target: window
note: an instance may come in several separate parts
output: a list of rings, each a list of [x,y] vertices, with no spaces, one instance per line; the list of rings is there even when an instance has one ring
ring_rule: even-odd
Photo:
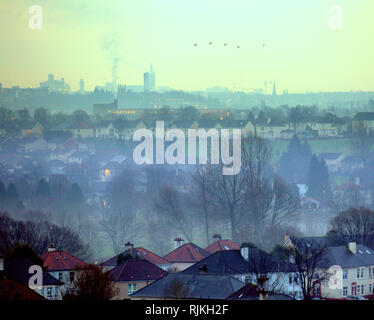
[[[47,298],[50,299],[52,298],[52,287],[48,287],[47,290]]]
[[[292,284],[292,275],[290,273],[289,278],[289,284]]]
[[[75,273],[74,272],[70,272],[69,274],[70,280],[70,282],[74,282],[75,278]]]
[[[364,278],[364,274],[365,268],[361,268],[361,278]]]
[[[372,275],[372,270],[369,266],[369,277],[373,276]]]
[[[360,269],[358,267],[357,272],[357,278],[361,277],[360,276]]]
[[[343,287],[343,296],[347,296],[348,294],[348,287]]]
[[[44,286],[41,290],[41,295],[44,296]]]
[[[63,282],[63,273],[59,272],[61,273],[58,273],[58,280],[61,282]]]
[[[343,279],[347,279],[348,277],[347,278],[348,274],[348,270],[343,270]]]
[[[59,294],[59,289],[56,285],[55,290],[55,298],[58,298]]]
[[[372,294],[372,286],[373,285],[369,284],[369,294]]]
[[[361,285],[361,294],[364,294],[365,292],[365,285]]]
[[[361,286],[359,284],[357,287],[357,294],[360,294],[360,290]]]
[[[128,294],[131,294],[135,292],[136,290],[136,284],[128,284]]]

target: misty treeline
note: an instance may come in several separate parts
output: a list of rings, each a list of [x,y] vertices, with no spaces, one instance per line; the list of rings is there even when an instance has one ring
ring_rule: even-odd
[[[48,182],[42,177],[38,182],[36,176],[31,177],[27,176],[13,176],[11,180],[7,185],[2,181],[0,179],[0,210],[10,211],[14,213],[21,212],[29,209],[42,210],[48,207],[54,211],[62,211],[77,207],[84,206],[85,202],[85,198],[81,189],[77,183],[71,183],[63,176],[50,177],[49,182]]]
[[[294,106],[284,105],[277,107],[271,107],[264,105],[250,108],[246,108],[237,113],[246,114],[245,118],[253,123],[254,127],[261,126],[268,123],[269,119],[275,123],[283,122],[289,124],[291,128],[295,130],[301,122],[320,121],[329,121],[336,124],[350,123],[352,115],[357,112],[370,111],[374,108],[374,101],[372,98],[368,103],[361,107],[344,108],[331,106],[326,108],[322,108],[315,105],[298,105]],[[63,126],[68,127],[76,127],[82,124],[94,125],[106,120],[102,116],[89,114],[87,110],[79,109],[73,111],[69,113],[58,111],[54,111],[53,108],[38,107],[32,111],[27,108],[22,108],[15,110],[0,106],[0,129],[3,129],[10,136],[17,136],[25,126],[37,122],[41,124],[45,130],[44,135],[46,139],[53,136],[71,136],[70,131],[56,131],[54,128]],[[217,120],[217,116],[213,113],[200,113],[198,109],[192,106],[188,106],[177,108],[172,108],[166,105],[151,113],[143,114],[142,121],[153,122],[157,120],[171,121],[174,120]],[[126,127],[126,116],[117,116],[112,119],[114,126],[118,129],[122,129]],[[230,115],[227,119],[235,119],[235,116]],[[242,114],[240,120],[244,120]]]
[[[65,226],[59,226],[44,220],[37,221],[25,220],[17,220],[11,217],[8,213],[0,212],[0,251],[6,254],[11,251],[11,249],[18,245],[27,244],[33,248],[37,254],[41,255],[46,252],[49,246],[53,244],[57,250],[65,250],[74,255],[84,259],[90,257],[89,246],[83,242],[78,233]],[[29,216],[35,216],[39,214],[38,212],[29,212]]]

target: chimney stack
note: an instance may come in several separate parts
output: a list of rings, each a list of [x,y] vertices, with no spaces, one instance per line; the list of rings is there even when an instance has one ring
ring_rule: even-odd
[[[267,300],[268,298],[268,284],[269,280],[266,275],[260,275],[257,279],[257,283],[259,298],[259,300]]]
[[[183,245],[184,241],[182,238],[178,237],[174,239],[175,249],[176,249],[181,246]]]
[[[248,263],[249,259],[249,247],[245,245],[244,245],[240,248],[240,252],[245,261],[247,261]]]
[[[216,239],[218,241],[222,240],[222,236],[219,234],[217,233],[213,235],[213,239]]]
[[[48,252],[51,252],[56,251],[55,246],[52,244],[51,244],[48,249]]]
[[[358,253],[357,252],[357,247],[356,242],[349,242],[348,246],[350,251],[354,254]]]

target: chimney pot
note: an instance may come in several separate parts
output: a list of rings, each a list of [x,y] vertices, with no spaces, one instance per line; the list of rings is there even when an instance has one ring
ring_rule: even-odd
[[[356,242],[349,242],[348,246],[350,251],[354,254],[358,253],[357,252],[357,246]]]
[[[240,252],[245,261],[247,261],[248,263],[249,259],[249,250],[248,246],[243,246],[240,250]]]
[[[175,250],[176,249],[181,246],[183,245],[184,241],[182,238],[178,237],[174,239],[175,246]]]
[[[48,251],[49,252],[51,252],[56,251],[55,247],[53,244],[49,246]]]

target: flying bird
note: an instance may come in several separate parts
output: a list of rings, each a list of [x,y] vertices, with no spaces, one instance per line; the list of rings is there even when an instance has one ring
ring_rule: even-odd
[[[197,45],[195,42],[194,46],[196,47]]]
[[[240,48],[239,44],[237,47],[238,48]]]
[[[227,43],[224,43],[224,46],[227,46]]]
[[[209,45],[212,45],[212,42],[209,42]]]

